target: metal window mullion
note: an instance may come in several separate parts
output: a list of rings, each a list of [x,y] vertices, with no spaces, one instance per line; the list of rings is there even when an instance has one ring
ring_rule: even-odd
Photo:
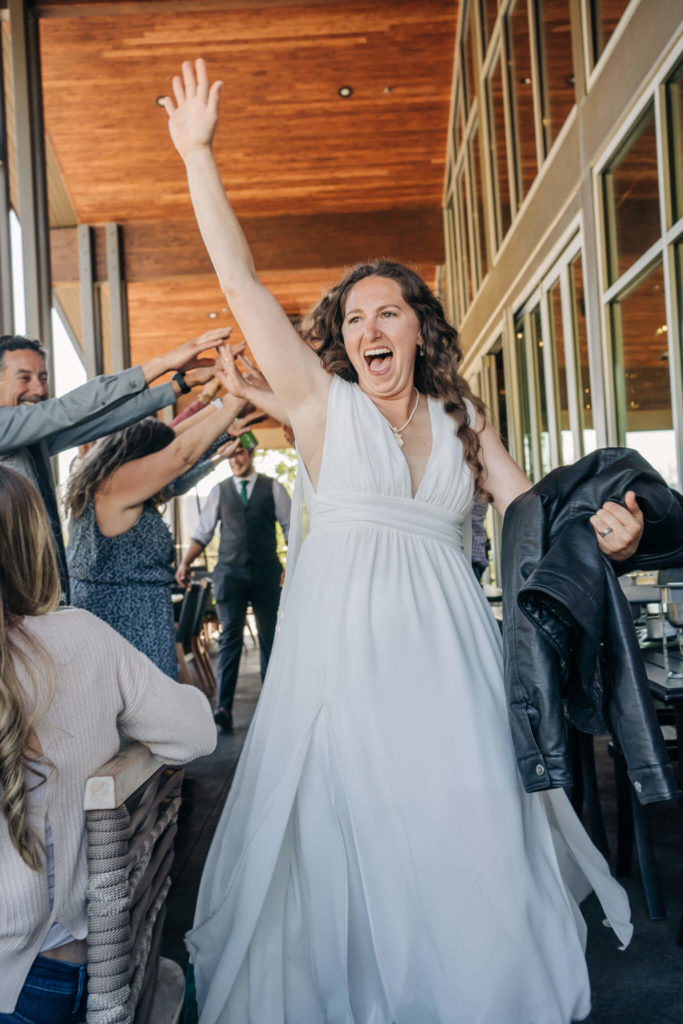
[[[574,448],[575,458],[580,458],[584,453],[583,427],[584,423],[583,410],[583,395],[580,368],[580,354],[578,344],[578,335],[574,297],[570,277],[569,262],[560,269],[560,295],[567,384],[568,410]]]
[[[19,216],[22,232],[24,281],[27,331],[39,339],[52,357],[51,300],[49,249],[49,234],[39,42],[37,19],[27,10],[25,0],[8,0],[13,90],[15,104],[17,176],[19,199]]]
[[[652,266],[662,259],[665,246],[661,238],[654,242],[646,252],[630,267],[621,276],[616,282],[603,292],[603,301],[608,302],[630,291],[640,283],[648,274]]]
[[[510,201],[510,207],[511,223],[515,218],[518,207],[517,197],[518,189],[517,171],[514,140],[515,124],[512,107],[513,103],[510,86],[509,47],[508,31],[501,33],[501,75],[503,94],[503,103],[506,146],[506,155]],[[505,22],[506,28],[508,24],[506,17]],[[501,243],[504,237],[501,232]],[[514,173],[510,174],[511,168]]]
[[[540,439],[540,422],[539,409],[540,403],[531,325],[531,313],[534,305],[526,309],[523,315],[523,340],[526,368],[528,378],[526,382],[522,382],[522,386],[526,386],[528,399],[529,419],[529,428],[531,448],[531,458],[534,480],[538,481],[542,475],[542,465]]]
[[[508,418],[508,439],[511,455],[519,465],[523,467],[523,435],[520,412],[521,408],[521,383],[519,379],[518,365],[519,361],[516,348],[517,342],[514,319],[512,308],[508,305],[505,309],[504,314],[502,351],[503,355],[503,370],[506,383],[507,410]]]
[[[14,333],[14,320],[10,223],[9,177],[7,155],[7,116],[4,86],[3,53],[0,44],[0,333],[9,334]]]
[[[469,222],[470,252],[470,263],[472,283],[473,302],[478,290],[482,276],[481,271],[482,264],[480,256],[478,234],[476,230],[477,223],[472,168],[472,148],[471,148],[473,132],[470,131],[466,140],[465,177],[466,204],[468,208],[466,212]]]
[[[123,259],[119,226],[114,223],[107,223],[105,229],[107,276],[109,287],[112,366],[114,373],[130,367],[130,358],[128,328],[128,315],[126,285],[123,276]]]
[[[81,315],[82,325],[82,343],[84,363],[88,378],[93,378],[103,372],[102,338],[100,316],[100,308],[97,294],[94,268],[93,231],[89,225],[82,224],[77,226]]]
[[[532,86],[535,138],[537,161],[537,175],[544,161],[546,151],[543,127],[543,103],[541,97],[543,83],[541,74],[542,64],[539,58],[539,44],[540,34],[538,24],[538,12],[535,0],[527,0],[527,13],[528,17]]]
[[[666,82],[661,82],[654,92],[654,113],[659,193],[660,221],[660,234],[664,236],[673,216],[673,208],[671,184],[671,177],[669,173],[669,161],[670,157],[667,119]]]
[[[553,469],[562,464],[560,436],[561,428],[561,416],[557,365],[555,352],[554,337],[548,307],[550,300],[550,291],[544,289],[540,306],[543,347],[543,366],[545,385],[551,464]]]
[[[626,383],[623,353],[623,336],[621,318],[621,306],[617,300],[605,305],[606,321],[608,328],[608,342],[606,355],[610,362],[612,369],[612,378],[614,385],[617,440],[618,445],[623,446],[625,442],[627,408],[626,401]]]
[[[677,280],[676,265],[676,251],[674,245],[669,245],[665,250],[663,258],[663,266],[667,323],[667,344],[672,415],[676,452],[679,489],[683,484],[683,338],[681,328],[681,307],[682,297],[678,289],[683,283]],[[683,269],[683,251],[681,257],[681,265]]]

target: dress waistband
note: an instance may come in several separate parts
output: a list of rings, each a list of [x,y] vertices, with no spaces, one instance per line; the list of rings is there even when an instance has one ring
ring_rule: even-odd
[[[310,531],[355,525],[364,527],[370,525],[398,530],[426,537],[463,549],[463,526],[453,516],[451,512],[411,498],[328,492],[324,497],[317,497],[308,503]]]

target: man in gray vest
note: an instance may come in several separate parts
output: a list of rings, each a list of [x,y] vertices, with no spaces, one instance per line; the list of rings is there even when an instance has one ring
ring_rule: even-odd
[[[265,674],[274,638],[280,593],[282,566],[277,556],[275,525],[277,519],[288,539],[291,500],[284,487],[275,480],[252,470],[252,453],[240,446],[229,459],[233,476],[213,488],[202,511],[189,548],[177,569],[176,579],[181,586],[188,586],[192,563],[212,538],[219,518],[221,523],[220,546],[213,581],[217,612],[221,629],[219,641],[217,707],[213,717],[224,731],[232,731],[232,706],[237,681],[248,602],[252,604],[258,632],[262,680]]]

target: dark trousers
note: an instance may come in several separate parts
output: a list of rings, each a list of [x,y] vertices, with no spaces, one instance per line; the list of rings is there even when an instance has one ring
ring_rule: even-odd
[[[0,1024],[19,1022],[23,1024],[75,1024],[86,1020],[87,986],[87,965],[76,965],[39,956],[33,963],[19,996],[15,1011],[10,1014],[0,1013]]]
[[[248,603],[252,605],[256,622],[260,652],[260,664],[262,681],[265,676],[274,638],[280,594],[280,569],[252,579],[244,580],[233,577],[223,578],[220,590],[221,599],[216,598],[216,608],[220,626],[218,661],[218,691],[217,706],[231,711],[238,675]]]

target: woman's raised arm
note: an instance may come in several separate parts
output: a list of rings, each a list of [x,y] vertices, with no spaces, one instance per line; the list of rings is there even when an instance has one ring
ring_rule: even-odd
[[[301,440],[310,438],[309,451],[321,444],[330,379],[316,355],[297,334],[276,299],[258,280],[248,244],[227,197],[213,153],[212,144],[218,118],[219,95],[222,83],[217,81],[210,86],[204,61],[183,62],[181,75],[173,78],[174,99],[166,97],[163,104],[169,116],[169,129],[174,143],[185,164],[193,207],[202,236],[228,302],[265,376],[283,405]]]

